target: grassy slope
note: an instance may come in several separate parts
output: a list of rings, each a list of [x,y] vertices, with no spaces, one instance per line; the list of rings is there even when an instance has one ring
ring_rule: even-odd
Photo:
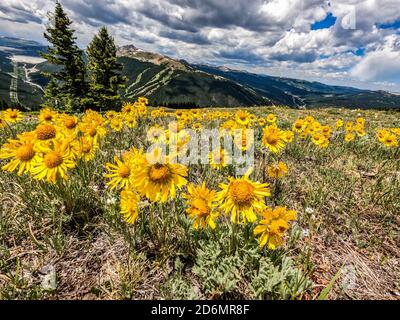
[[[80,299],[183,298],[197,297],[210,298],[202,289],[203,282],[193,272],[193,265],[200,252],[187,246],[199,246],[196,233],[188,234],[173,221],[168,227],[163,242],[156,241],[160,235],[153,234],[151,230],[142,233],[143,224],[132,227],[121,221],[114,193],[104,189],[103,164],[113,158],[115,150],[126,149],[133,145],[140,146],[146,123],[120,139],[121,135],[111,134],[107,139],[97,160],[71,179],[73,202],[72,215],[66,215],[64,198],[52,188],[13,174],[0,173],[0,298]],[[349,144],[343,143],[342,137],[334,140],[327,150],[318,150],[312,144],[296,140],[287,146],[280,159],[289,165],[289,174],[275,191],[274,201],[299,211],[299,218],[290,239],[298,232],[300,239],[288,245],[284,254],[293,258],[297,267],[310,274],[314,286],[302,298],[315,298],[340,268],[344,270],[330,294],[330,298],[361,299],[398,299],[400,270],[398,245],[400,201],[400,161],[393,150],[386,149],[377,143],[372,133],[374,128],[398,126],[399,114],[395,112],[355,111],[336,109],[326,109],[307,111],[278,108],[258,108],[250,110],[259,115],[265,115],[272,111],[278,115],[280,127],[289,128],[294,119],[311,114],[324,124],[333,124],[336,119],[353,120],[359,116],[366,116],[368,136]],[[205,180],[209,187],[215,187],[229,175],[227,171],[216,173],[207,168],[190,168],[189,180],[195,184]],[[252,270],[244,274],[235,288],[225,298],[252,298],[247,282]],[[57,290],[44,292],[41,285],[49,266],[54,266],[57,276]],[[188,223],[182,205],[178,203],[176,207],[164,211],[169,214],[178,214],[184,223]],[[229,235],[218,227],[215,233],[223,245],[229,245]],[[19,131],[35,127],[30,121],[13,129]],[[151,207],[142,207],[139,220],[148,215]],[[4,131],[0,133],[0,143],[4,142],[10,134]],[[262,179],[261,167],[256,166],[256,179]],[[205,234],[202,241],[211,241],[210,233]]]
[[[5,101],[9,104],[11,103],[10,96],[10,92],[9,94],[10,88],[11,76],[7,74],[0,72],[0,99]]]
[[[25,82],[25,74],[22,63],[18,63],[18,76],[17,87],[18,97],[19,103],[28,108],[28,110],[33,109],[37,109],[42,102],[42,92],[40,89]],[[11,105],[13,103],[10,99],[10,84],[12,78],[9,73],[14,73],[13,65],[9,59],[4,55],[0,55],[0,98],[5,101]],[[37,73],[31,74],[32,82],[42,84],[47,83],[38,71]],[[33,67],[33,65],[27,64],[27,68]]]
[[[10,88],[11,77],[8,73],[13,71],[12,65],[9,62],[8,58],[8,54],[4,52],[0,52],[0,98],[8,103],[10,103],[10,96],[9,92]]]
[[[31,109],[37,108],[40,103],[42,103],[42,92],[37,88],[24,82],[25,75],[23,71],[23,64],[19,62],[19,70],[18,68],[19,77],[17,86],[18,90],[18,99],[21,104]],[[6,102],[11,104],[10,97],[10,87],[11,77],[6,73],[13,73],[14,71],[13,64],[9,58],[11,53],[4,52],[0,52],[0,99],[5,100]],[[0,46],[15,48],[14,54],[25,55],[35,57],[37,57],[39,51],[43,51],[47,48],[35,42],[19,39],[2,37],[0,40]],[[42,85],[46,83],[43,78],[39,73],[31,74],[33,82]],[[27,66],[32,68],[32,65]]]
[[[201,106],[217,105],[222,106],[233,106],[258,105],[262,103],[267,103],[268,101],[257,96],[255,93],[245,89],[229,80],[217,79],[215,77],[202,73],[175,69],[165,64],[157,65],[151,63],[143,62],[133,58],[124,57],[120,57],[119,60],[124,66],[123,72],[129,79],[127,86],[126,98],[134,99],[141,95],[146,95],[150,100],[165,103],[193,102]],[[136,81],[140,74],[139,82]]]

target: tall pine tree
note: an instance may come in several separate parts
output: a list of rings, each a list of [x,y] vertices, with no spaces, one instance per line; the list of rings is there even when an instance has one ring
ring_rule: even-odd
[[[89,71],[90,101],[90,106],[97,110],[112,109],[120,107],[121,101],[120,90],[124,88],[127,78],[121,75],[122,65],[118,63],[116,54],[117,50],[114,41],[113,37],[109,35],[106,27],[102,27],[97,35],[96,34],[89,45],[87,50],[89,62],[88,67]]]
[[[61,5],[57,0],[54,13],[49,15],[49,23],[46,28],[44,36],[50,44],[47,53],[41,53],[42,57],[46,59],[50,64],[56,65],[54,72],[46,73],[50,78],[50,82],[46,89],[45,94],[48,103],[58,108],[77,109],[81,107],[81,103],[87,92],[87,84],[85,81],[86,68],[83,58],[83,53],[76,44],[75,40],[74,31],[71,27],[72,22],[68,17]]]

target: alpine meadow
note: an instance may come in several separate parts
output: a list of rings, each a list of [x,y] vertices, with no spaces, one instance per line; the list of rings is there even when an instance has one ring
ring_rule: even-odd
[[[384,0],[382,18],[377,11],[374,29],[358,40],[357,36],[367,22],[358,20],[354,28],[339,19],[339,4],[315,6],[313,1],[282,1],[227,1],[229,8],[220,4],[185,1],[140,1],[84,4],[80,1],[30,1],[21,0],[0,5],[0,26],[11,24],[0,32],[0,300],[400,300],[400,39],[399,8]],[[358,19],[368,7],[363,1],[352,1]],[[12,30],[27,24],[27,40]],[[129,43],[139,41],[144,50]],[[394,10],[398,19],[388,17]]]

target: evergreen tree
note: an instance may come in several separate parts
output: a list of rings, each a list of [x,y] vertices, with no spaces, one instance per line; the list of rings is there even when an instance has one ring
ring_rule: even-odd
[[[119,91],[125,87],[126,77],[121,75],[122,65],[118,63],[116,54],[117,50],[113,38],[108,33],[106,27],[102,27],[97,35],[95,35],[87,50],[89,62],[88,67],[89,71],[90,101],[90,106],[97,110],[104,109],[114,109],[120,107],[121,103],[121,97]]]
[[[55,71],[47,74],[50,78],[49,84],[46,88],[45,96],[47,97],[47,102],[56,107],[69,106],[72,108],[79,108],[82,98],[84,98],[87,92],[87,85],[85,81],[85,75],[86,71],[85,64],[82,57],[83,53],[76,44],[75,40],[74,31],[71,27],[72,22],[68,17],[61,5],[57,0],[54,13],[49,15],[49,23],[46,28],[44,36],[50,44],[47,53],[41,53],[42,57],[46,59],[50,64],[56,65]]]

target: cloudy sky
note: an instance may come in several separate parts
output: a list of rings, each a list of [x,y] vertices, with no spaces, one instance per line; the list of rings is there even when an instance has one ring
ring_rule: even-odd
[[[186,0],[60,0],[73,21],[80,47],[85,47],[100,26],[107,25],[119,45],[132,44],[145,50],[157,52],[192,62],[226,66],[258,73],[320,81],[327,83],[400,92],[400,0]],[[0,0],[0,35],[17,37],[44,42],[43,33],[48,11],[54,7],[54,0]]]

